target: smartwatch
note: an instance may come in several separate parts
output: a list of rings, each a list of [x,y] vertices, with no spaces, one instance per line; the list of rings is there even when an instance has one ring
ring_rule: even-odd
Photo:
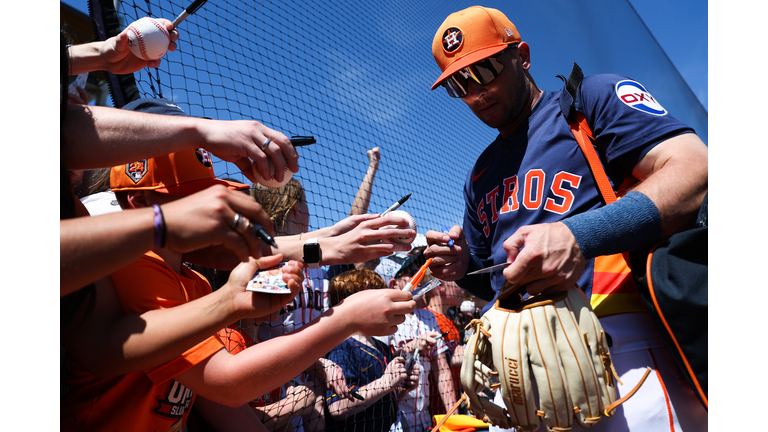
[[[320,246],[317,238],[311,238],[306,241],[303,246],[303,261],[309,268],[316,269],[320,267],[321,253]]]

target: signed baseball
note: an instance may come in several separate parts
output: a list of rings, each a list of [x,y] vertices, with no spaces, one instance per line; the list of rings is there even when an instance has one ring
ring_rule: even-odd
[[[255,169],[255,176],[258,183],[264,186],[271,188],[279,188],[285,185],[292,177],[292,173],[287,166],[285,168],[284,177],[282,182],[279,182],[274,179],[274,167],[270,164],[271,173],[273,178],[270,180],[265,180],[263,176],[261,171],[257,165],[254,165]]]
[[[164,56],[168,49],[170,42],[170,36],[165,26],[155,19],[148,17],[144,17],[134,22],[128,26],[128,44],[130,49],[133,54],[142,59],[148,61],[160,59]]]
[[[387,215],[395,215],[404,218],[408,221],[408,226],[405,228],[415,230],[416,232],[417,228],[416,223],[414,219],[410,214],[405,211],[401,210],[395,210],[388,213]],[[392,242],[397,243],[411,244],[413,241],[413,239],[406,237],[396,237],[391,239]],[[389,225],[382,228],[382,229],[393,228],[399,228],[394,225]]]

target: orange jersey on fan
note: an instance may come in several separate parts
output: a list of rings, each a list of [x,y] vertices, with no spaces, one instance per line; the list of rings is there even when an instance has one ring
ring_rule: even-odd
[[[182,431],[195,397],[194,392],[172,378],[209,357],[223,348],[223,344],[217,336],[211,336],[173,360],[151,369],[108,378],[100,378],[93,376],[70,358],[69,365],[70,375],[65,382],[71,389],[61,403],[61,430],[81,430],[85,431],[108,430],[123,430]],[[140,313],[150,310],[174,307],[201,297],[211,292],[210,284],[199,274],[182,266],[183,275],[178,274],[157,255],[148,251],[144,256],[111,276],[124,313]]]

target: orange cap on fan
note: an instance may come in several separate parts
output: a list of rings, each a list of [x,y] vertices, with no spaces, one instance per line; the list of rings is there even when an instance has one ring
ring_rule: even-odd
[[[112,191],[135,190],[151,190],[172,195],[190,195],[208,188],[214,185],[220,184],[234,190],[246,189],[250,187],[244,184],[215,178],[210,154],[205,150],[200,148],[186,150],[157,157],[145,159],[111,168],[110,187]]]

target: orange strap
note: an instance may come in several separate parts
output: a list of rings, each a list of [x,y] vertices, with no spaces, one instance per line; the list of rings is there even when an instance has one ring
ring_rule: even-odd
[[[651,266],[653,254],[659,245],[657,244],[648,255],[646,265],[646,269],[648,289],[656,311],[666,330],[668,335],[670,336],[688,372],[688,374],[694,384],[696,391],[702,399],[706,408],[708,409],[708,399],[706,394],[703,390],[699,381],[677,339],[668,323],[660,306],[659,306],[651,276]]]
[[[625,402],[635,394],[636,392],[645,381],[652,369],[649,366],[646,371],[640,380],[632,390],[627,394],[607,407],[604,412],[607,418],[613,416],[613,412],[617,407]],[[614,371],[615,374],[615,368]]]
[[[592,144],[593,136],[586,119],[582,113],[576,112],[575,114],[576,122],[569,122],[571,130],[587,160],[589,166],[594,178],[606,204],[614,202],[617,200],[616,194],[611,186],[600,159]]]

